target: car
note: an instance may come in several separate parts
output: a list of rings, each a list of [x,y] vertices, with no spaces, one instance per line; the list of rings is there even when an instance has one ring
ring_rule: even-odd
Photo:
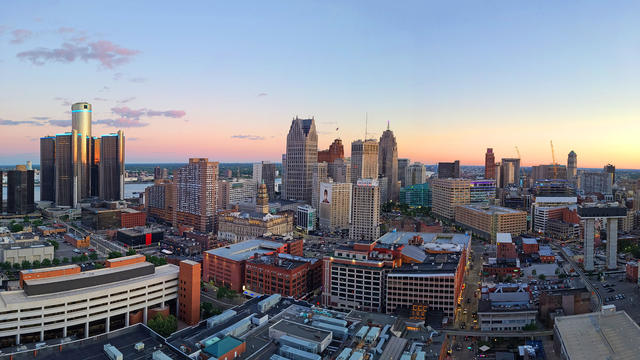
[[[91,252],[96,252],[96,250],[92,248],[87,249]]]

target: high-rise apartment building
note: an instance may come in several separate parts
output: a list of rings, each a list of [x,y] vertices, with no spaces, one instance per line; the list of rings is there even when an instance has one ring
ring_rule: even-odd
[[[48,201],[55,202],[55,136],[48,136],[40,138],[40,201]]]
[[[7,172],[7,204],[6,211],[11,214],[27,214],[33,212],[35,208],[34,199],[34,170],[27,170],[24,166],[19,170],[11,170]]]
[[[188,164],[176,171],[175,188],[176,186],[176,220],[178,224],[192,225],[197,231],[206,232],[213,232],[214,218],[216,212],[217,194],[217,190],[218,162],[211,162],[205,158],[190,158]]]
[[[573,150],[568,154],[567,167],[567,180],[569,181],[573,181],[576,179],[577,173],[577,155]]]
[[[344,159],[344,147],[341,139],[335,139],[333,143],[330,145],[329,149],[325,150],[318,151],[318,162],[324,162],[331,163],[338,159]]]
[[[378,154],[379,146],[377,141],[372,139],[368,139],[364,141],[360,140],[352,141],[351,154],[351,183],[356,184],[359,179],[378,179]]]
[[[507,173],[503,172],[501,180],[507,185],[519,185],[520,175],[520,158],[502,158],[501,165],[502,163],[502,169],[513,169],[511,174],[511,170]]]
[[[421,184],[425,183],[427,178],[425,166],[421,162],[416,162],[406,167],[405,174],[404,183],[406,188],[413,185]]]
[[[283,168],[285,173],[283,180],[285,199],[301,200],[311,204],[313,187],[312,180],[314,167],[317,162],[317,144],[318,140],[314,118],[308,119],[301,119],[297,117],[292,120],[290,129],[287,137],[286,158],[283,158]]]
[[[386,191],[388,200],[397,201],[399,193],[398,174],[398,152],[396,139],[393,133],[388,127],[386,131],[384,131],[380,139],[378,162],[379,162],[379,171],[380,177],[387,177]]]
[[[319,162],[314,166],[313,177],[312,183],[313,183],[312,201],[311,204],[314,209],[318,209],[320,194],[320,184],[328,181],[328,164],[325,162]]]
[[[349,229],[352,204],[352,184],[349,182],[326,182],[320,184],[319,223],[321,229],[327,231],[337,231]]]
[[[492,148],[487,148],[487,150],[485,156],[485,179],[494,179],[496,178],[495,169],[495,155]]]
[[[175,196],[176,194],[174,183],[172,181],[165,179],[154,180],[154,184],[145,189],[145,205],[148,215],[169,223],[174,223],[175,208],[176,200]]]
[[[55,203],[59,206],[75,207],[79,201],[77,188],[78,188],[76,157],[78,150],[78,145],[80,141],[80,137],[74,129],[70,132],[56,135],[55,144]]]
[[[100,153],[99,170],[99,197],[104,200],[122,200],[124,197],[124,181],[125,173],[124,160],[125,156],[124,141],[124,134],[121,129],[116,133],[102,136],[100,143],[101,147]]]
[[[432,210],[434,214],[447,219],[453,220],[455,217],[455,210],[457,206],[462,205],[470,204],[470,188],[471,180],[447,178],[448,179],[435,179],[431,182],[432,190]]]
[[[410,164],[410,159],[404,158],[400,158],[397,160],[398,164],[398,179],[400,182],[400,186],[403,187],[408,186],[405,181],[406,177],[406,170],[407,168]]]
[[[72,104],[72,130],[75,130],[80,138],[77,149],[75,166],[77,167],[76,173],[77,175],[77,189],[78,193],[77,197],[78,201],[85,198],[89,197],[91,192],[91,179],[90,168],[91,144],[92,134],[91,130],[92,108],[91,104],[84,102]]]
[[[612,186],[613,188],[612,178],[609,173],[601,172],[582,172],[580,175],[580,189],[586,194],[593,194],[597,193],[604,194],[612,194]]]
[[[374,179],[360,179],[353,188],[353,193],[351,217],[351,225],[349,234],[349,238],[356,241],[371,242],[375,241],[380,235],[380,191],[378,181]]]

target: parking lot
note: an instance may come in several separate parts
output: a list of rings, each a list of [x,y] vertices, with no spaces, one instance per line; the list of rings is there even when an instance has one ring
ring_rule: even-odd
[[[606,278],[604,282],[598,281],[590,281],[594,285],[604,301],[604,305],[615,305],[617,310],[625,310],[633,319],[636,323],[640,323],[640,307],[638,306],[640,299],[640,291],[637,285],[626,280],[624,275],[617,275]]]

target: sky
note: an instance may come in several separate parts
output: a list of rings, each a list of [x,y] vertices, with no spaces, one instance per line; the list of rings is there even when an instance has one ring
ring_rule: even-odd
[[[611,162],[618,168],[640,168],[640,1],[497,1],[184,1],[5,1],[0,3],[0,164],[39,162],[39,137],[69,131],[71,102],[87,101],[93,104],[93,136],[125,130],[127,162],[186,162],[189,157],[206,157],[220,162],[280,161],[292,117],[315,117],[321,150],[338,137],[342,138],[348,156],[351,141],[365,136],[378,138],[389,123],[397,138],[399,156],[428,164],[459,159],[463,165],[482,165],[486,148],[493,147],[497,159],[516,156],[518,146],[524,166],[552,163],[550,140],[554,142],[557,161],[564,164],[571,149],[578,154],[578,167],[600,167]]]

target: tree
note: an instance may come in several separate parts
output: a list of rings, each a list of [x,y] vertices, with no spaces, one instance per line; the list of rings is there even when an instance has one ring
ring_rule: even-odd
[[[27,260],[23,260],[20,265],[21,265],[22,270],[23,269],[30,269],[31,267],[31,263]]]
[[[41,264],[42,263],[38,260],[34,260],[32,264],[32,268],[36,269],[39,268],[40,268]]]
[[[536,328],[535,322],[532,322],[528,324],[524,326],[523,325],[523,330],[527,331],[531,331],[536,330],[537,326]]]
[[[52,264],[55,266],[56,266],[60,265],[61,261],[57,258],[55,258],[52,260]]]
[[[77,256],[72,256],[71,261],[72,263],[76,263],[80,261],[79,257]]]
[[[51,244],[54,248],[54,250],[58,250],[59,246],[59,243],[57,241],[53,240],[49,240],[49,244]]]
[[[10,231],[14,233],[18,232],[23,231],[24,228],[22,224],[15,223],[11,223],[13,224],[10,224]]]
[[[95,262],[95,269],[100,269],[104,267],[105,266],[101,263],[97,262],[96,264]]]
[[[546,278],[547,277],[543,274],[541,274],[537,277],[541,280],[545,280]]]
[[[97,261],[98,255],[96,252],[94,252],[90,254],[89,257],[90,259],[95,261],[96,259]]]
[[[6,271],[11,270],[12,266],[12,264],[10,262],[6,261],[1,264],[2,269]]]
[[[148,321],[147,325],[153,330],[157,333],[164,337],[167,337],[177,330],[177,319],[172,315],[165,316],[162,314],[158,314]]]
[[[65,264],[69,263],[69,259],[67,257],[63,257],[62,262],[64,264]]]
[[[20,270],[21,268],[21,264],[19,263],[14,263],[13,265],[13,269],[16,270]]]
[[[46,258],[42,260],[41,265],[44,267],[48,267],[52,265],[52,261],[50,259]]]
[[[118,252],[113,251],[109,253],[108,258],[110,259],[122,257],[123,255],[119,252]]]
[[[42,226],[43,224],[42,220],[38,219],[34,221],[33,221],[32,225],[36,227]]]
[[[127,251],[126,255],[129,256],[134,255],[136,254],[136,250],[132,248],[131,248]]]
[[[533,269],[532,271],[532,275],[535,276],[537,275],[537,273],[536,269]]]
[[[89,259],[87,255],[86,254],[82,254],[80,257],[80,261],[82,262],[86,262]]]
[[[222,313],[221,309],[217,308],[214,307],[212,303],[208,302],[204,302],[201,304],[202,318],[208,318],[212,316],[218,315]]]

